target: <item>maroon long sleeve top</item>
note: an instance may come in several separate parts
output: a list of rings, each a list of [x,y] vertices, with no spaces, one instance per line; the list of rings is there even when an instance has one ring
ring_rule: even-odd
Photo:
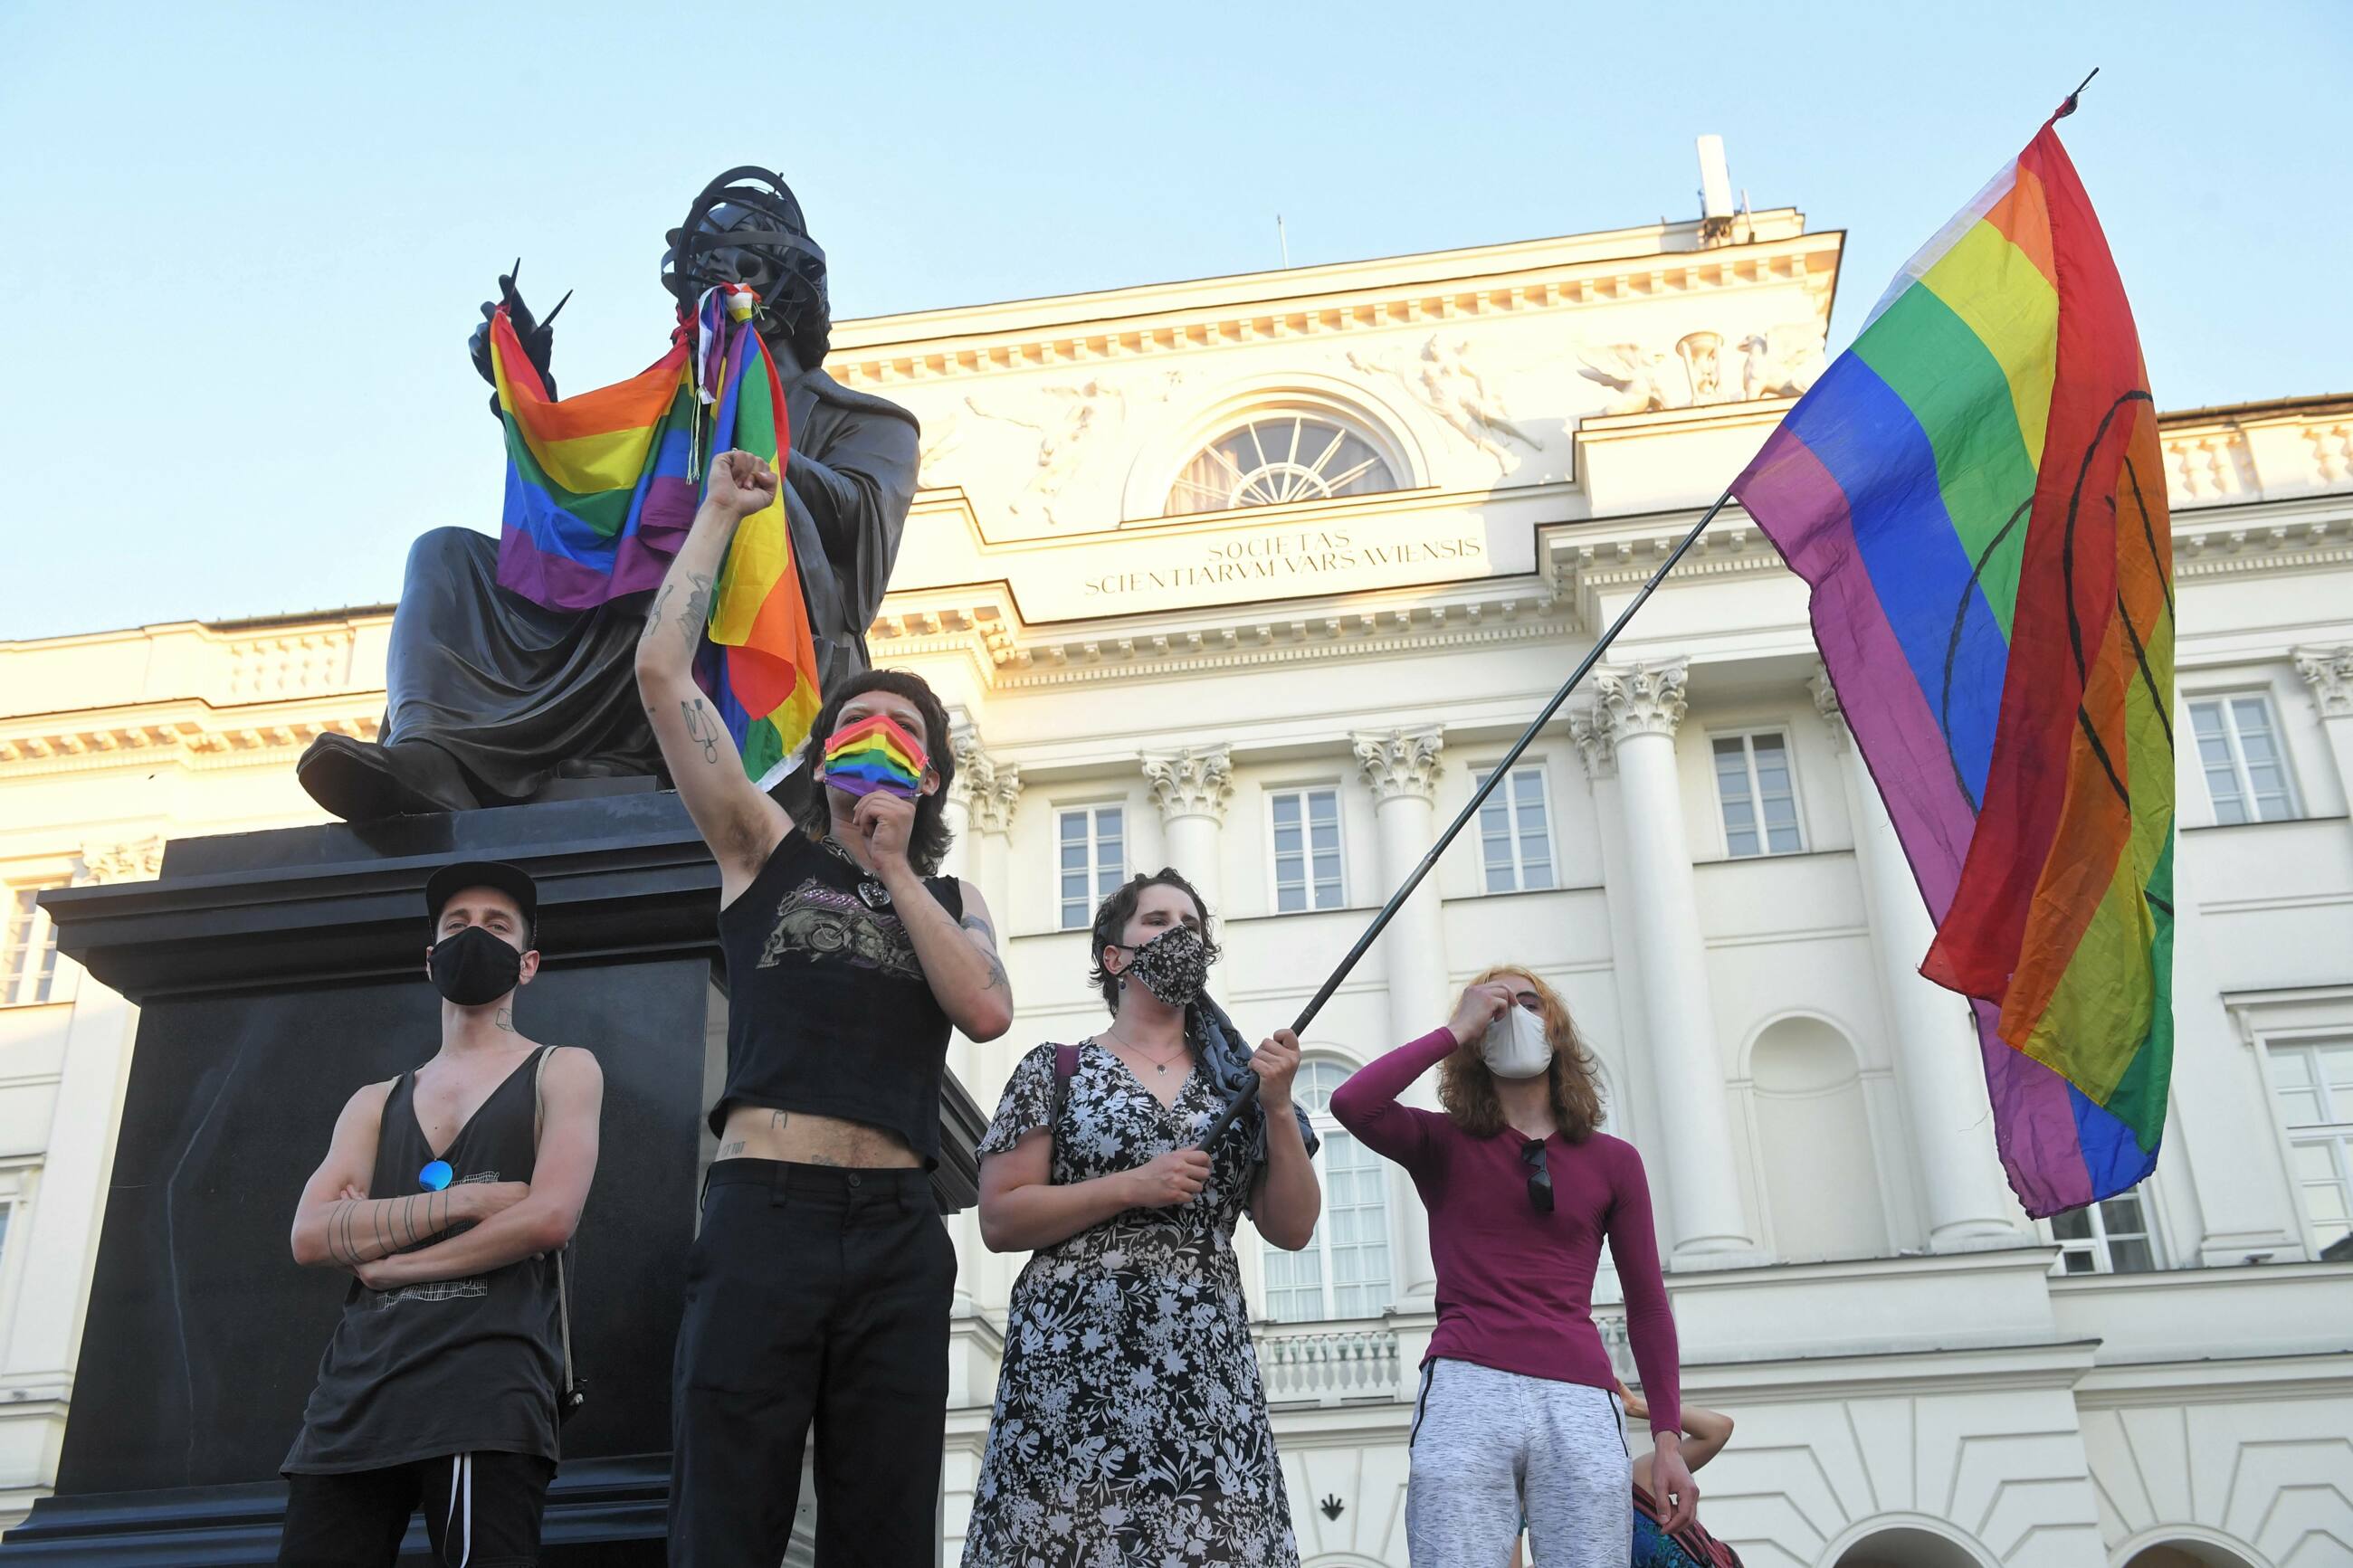
[[[1630,1143],[1598,1131],[1578,1144],[1556,1132],[1545,1142],[1555,1200],[1552,1213],[1540,1212],[1527,1195],[1531,1167],[1520,1156],[1525,1139],[1510,1130],[1485,1139],[1470,1137],[1441,1114],[1397,1103],[1406,1088],[1457,1047],[1451,1030],[1442,1027],[1366,1065],[1330,1097],[1333,1115],[1361,1142],[1408,1170],[1427,1210],[1436,1279],[1437,1324],[1426,1359],[1457,1359],[1522,1375],[1613,1389],[1615,1375],[1591,1314],[1592,1289],[1603,1238],[1609,1241],[1623,1290],[1629,1331],[1654,1432],[1680,1431],[1679,1352],[1657,1247],[1650,1194],[1640,1154]]]

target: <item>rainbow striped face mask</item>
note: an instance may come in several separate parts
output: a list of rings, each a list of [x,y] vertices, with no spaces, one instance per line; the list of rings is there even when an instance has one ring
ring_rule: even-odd
[[[907,800],[920,795],[922,779],[928,767],[926,750],[899,723],[886,714],[876,714],[841,728],[826,741],[823,752],[824,781],[828,786],[856,796],[881,791]]]

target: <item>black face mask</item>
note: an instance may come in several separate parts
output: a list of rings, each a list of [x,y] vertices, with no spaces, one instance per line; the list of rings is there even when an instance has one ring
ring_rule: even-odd
[[[513,946],[484,927],[470,926],[445,937],[431,949],[428,961],[431,978],[439,993],[450,1002],[466,1006],[480,1006],[495,1001],[515,988],[519,982],[522,955]]]

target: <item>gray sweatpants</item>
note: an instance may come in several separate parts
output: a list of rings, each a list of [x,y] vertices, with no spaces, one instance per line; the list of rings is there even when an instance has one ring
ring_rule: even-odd
[[[1409,1559],[1419,1568],[1504,1568],[1524,1517],[1530,1538],[1532,1568],[1626,1568],[1631,1551],[1630,1464],[1615,1394],[1595,1387],[1512,1373],[1454,1359],[1426,1363],[1411,1436],[1407,1521]]]

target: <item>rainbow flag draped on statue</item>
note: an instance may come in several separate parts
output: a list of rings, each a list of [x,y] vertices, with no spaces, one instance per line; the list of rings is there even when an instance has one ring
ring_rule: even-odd
[[[571,398],[553,401],[524,353],[503,305],[491,322],[492,360],[509,458],[498,580],[502,586],[548,608],[578,612],[657,585],[691,526],[709,455],[732,448],[761,456],[782,474],[789,451],[784,396],[773,360],[752,322],[756,296],[732,284],[704,293],[692,329],[679,328],[670,352],[637,377]],[[740,522],[722,572],[696,667],[697,678],[724,718],[750,777],[767,784],[803,742],[820,703],[818,672],[780,486],[769,507]]]
[[[1858,336],[1770,437],[1732,490],[1811,590],[1811,624],[1821,657],[1939,929],[1921,972],[1974,1001],[2002,1161],[2028,1211],[2044,1216],[2128,1189],[2153,1171],[2164,1125],[2171,1050],[2174,628],[2168,521],[2157,419],[2128,305],[2094,213],[2054,130],[2074,100],[1903,269]]]

